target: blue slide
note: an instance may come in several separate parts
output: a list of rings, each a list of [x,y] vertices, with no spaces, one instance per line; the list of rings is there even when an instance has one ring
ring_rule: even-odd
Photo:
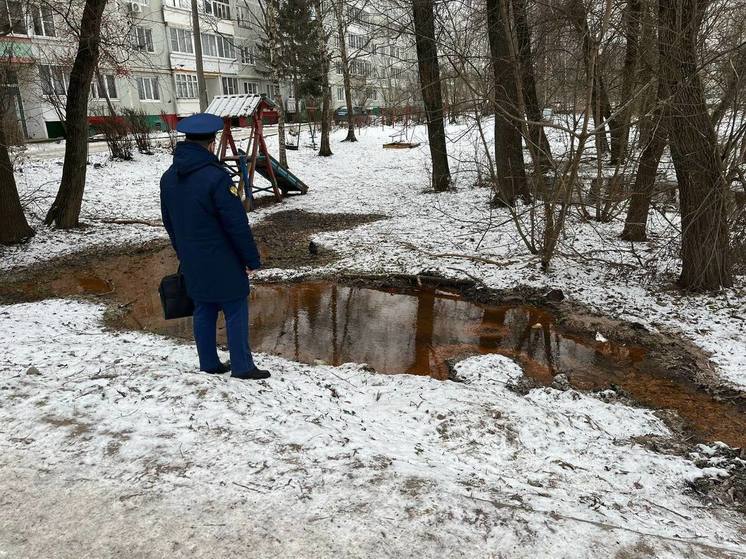
[[[280,166],[278,161],[274,157],[270,156],[270,160],[275,176],[278,188],[282,191],[283,195],[287,195],[288,193],[295,192],[302,194],[306,194],[308,190],[308,186],[301,180],[289,171]],[[258,155],[256,167],[256,171],[266,179],[271,181],[265,157]]]

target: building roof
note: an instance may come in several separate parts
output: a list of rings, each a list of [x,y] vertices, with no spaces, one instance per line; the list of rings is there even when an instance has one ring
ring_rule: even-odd
[[[247,117],[253,115],[262,102],[264,103],[264,108],[274,108],[274,103],[264,96],[257,94],[237,94],[235,95],[223,95],[215,96],[205,111],[223,118],[228,117]]]

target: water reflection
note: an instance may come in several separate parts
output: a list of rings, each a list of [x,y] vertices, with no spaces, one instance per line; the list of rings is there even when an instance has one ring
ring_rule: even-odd
[[[568,372],[572,386],[582,389],[604,389],[617,384],[643,406],[674,409],[705,439],[723,441],[734,446],[746,445],[746,415],[731,401],[718,401],[692,384],[677,370],[666,371],[647,362],[645,348],[598,342],[592,338],[568,334],[556,325],[553,316],[544,309],[519,305],[482,305],[468,302],[451,293],[426,288],[415,290],[387,290],[342,286],[329,281],[297,284],[255,286],[251,295],[252,342],[254,349],[302,362],[338,364],[346,362],[367,363],[381,373],[410,373],[445,378],[448,371],[447,362],[475,354],[498,353],[510,356],[521,364],[526,375],[544,384],[550,384],[555,372]],[[82,294],[98,294],[115,301],[124,311],[122,321],[126,327],[192,339],[192,320],[164,321],[156,288],[160,278],[177,268],[171,249],[158,252],[105,258],[84,269],[61,270],[43,284],[20,283],[0,285],[0,292],[9,295],[35,294],[66,297]],[[225,343],[225,330],[220,325],[219,340]]]

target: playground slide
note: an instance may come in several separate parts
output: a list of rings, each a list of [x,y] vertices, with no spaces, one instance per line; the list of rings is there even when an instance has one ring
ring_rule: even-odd
[[[270,156],[270,161],[277,181],[277,185],[284,195],[290,192],[297,192],[302,194],[306,194],[308,190],[308,186],[301,180],[289,171],[281,167],[278,162],[274,157]],[[267,180],[271,180],[264,157],[260,156],[257,160],[256,171]]]

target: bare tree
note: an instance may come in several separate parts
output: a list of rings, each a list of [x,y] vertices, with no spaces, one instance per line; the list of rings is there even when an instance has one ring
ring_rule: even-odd
[[[451,182],[443,118],[443,108],[437,45],[435,37],[434,9],[432,0],[413,0],[413,16],[420,84],[425,112],[432,166],[432,185],[435,191],[439,192],[449,190]]]
[[[321,77],[322,103],[320,119],[321,119],[321,131],[319,155],[326,157],[333,155],[330,145],[331,111],[331,90],[329,82],[329,61],[330,61],[328,44],[330,33],[325,26],[325,18],[326,14],[322,0],[314,0],[314,7],[319,23],[316,28],[317,29],[320,55],[321,59]]]
[[[13,167],[9,152],[10,136],[10,127],[16,125],[15,102],[15,86],[17,78],[12,68],[12,56],[0,63],[0,244],[6,245],[19,243],[34,235],[34,231],[28,224],[20,200],[15,179]]]
[[[493,93],[496,112],[495,119],[495,163],[497,181],[495,197],[496,202],[512,205],[518,197],[530,199],[526,178],[523,154],[521,126],[524,117],[519,108],[518,92],[520,91],[517,63],[511,53],[512,34],[510,21],[506,17],[509,13],[509,0],[487,0],[487,10],[488,32],[494,81]]]
[[[669,127],[672,156],[676,172],[680,194],[682,239],[681,244],[682,271],[679,282],[682,288],[694,290],[711,290],[732,285],[732,279],[726,211],[727,189],[716,133],[707,110],[703,88],[698,72],[698,39],[703,16],[709,2],[705,0],[659,0],[659,51],[661,75],[665,90],[670,99]]]
[[[91,83],[98,61],[100,44],[101,21],[107,0],[86,0],[82,15],[77,53],[72,68],[67,92],[66,115],[67,135],[62,177],[59,191],[45,219],[47,225],[55,224],[59,228],[71,228],[79,226],[79,219],[85,185],[87,157],[88,129],[88,102]]]

